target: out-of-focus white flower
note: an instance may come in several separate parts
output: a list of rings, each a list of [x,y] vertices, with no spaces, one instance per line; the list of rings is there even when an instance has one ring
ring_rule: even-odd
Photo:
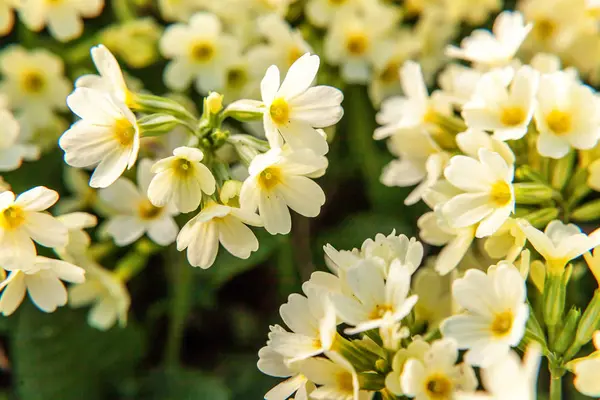
[[[388,275],[390,266],[394,260],[400,261],[408,270],[412,275],[420,265],[423,257],[423,245],[414,237],[409,239],[406,235],[402,234],[396,235],[395,229],[390,235],[386,236],[380,233],[376,235],[374,239],[366,239],[361,246],[361,255],[365,258],[371,258],[376,257],[384,261],[385,265],[384,275]]]
[[[281,148],[285,141],[293,150],[307,148],[312,150],[319,155],[327,154],[328,148],[326,140],[317,128],[324,128],[335,124],[343,117],[343,110],[341,106],[343,95],[341,91],[329,86],[312,86],[318,70],[320,61],[318,56],[307,53],[298,59],[290,68],[283,82],[280,82],[279,69],[275,66],[271,66],[267,71],[261,83],[262,102],[247,100],[243,100],[233,103],[230,108],[254,112],[263,114],[263,120],[266,136],[272,148]]]
[[[484,248],[490,257],[497,259],[504,259],[510,262],[514,262],[521,252],[526,243],[526,237],[516,220],[510,217],[494,234],[486,239],[484,246]]]
[[[438,79],[438,84],[441,89],[444,96],[448,98],[451,103],[461,106],[470,100],[482,75],[481,71],[458,64],[452,63],[445,67],[440,73]]]
[[[38,0],[23,0],[19,8],[20,18],[29,29],[35,31],[40,31],[46,26],[53,37],[60,41],[65,42],[77,38],[82,34],[84,26],[82,18],[92,18],[97,16],[101,13],[104,6],[104,0],[60,0],[56,1]]]
[[[454,186],[465,192],[454,197],[442,206],[442,212],[452,228],[464,228],[479,223],[475,233],[478,238],[492,235],[507,219],[514,210],[515,203],[512,183],[514,175],[514,167],[510,165],[497,153],[481,148],[478,153],[479,160],[469,157],[459,155],[452,158],[444,172],[446,179]]]
[[[112,95],[118,100],[128,106],[132,103],[131,95],[118,62],[114,56],[104,45],[100,44],[91,48],[90,53],[99,75],[92,74],[84,75],[78,78],[75,82],[75,87],[85,87],[98,90]]]
[[[25,268],[34,263],[34,259],[37,253],[33,240],[43,246],[52,248],[57,247],[64,247],[67,243],[67,228],[52,216],[44,211],[57,202],[59,197],[56,192],[45,187],[37,187],[21,194],[16,198],[13,192],[7,191],[0,194],[0,258],[3,268],[8,269]]]
[[[264,397],[265,400],[285,400],[307,383],[307,379],[304,375],[300,374],[296,368],[294,363],[288,363],[284,357],[269,346],[265,346],[259,350],[259,360],[257,364],[258,369],[265,374],[270,376],[288,379],[280,383],[267,392]],[[285,331],[280,326],[276,325],[271,327],[271,333]]]
[[[209,268],[214,262],[217,255],[220,242],[228,252],[239,258],[246,259],[259,247],[258,241],[252,230],[245,225],[258,226],[262,225],[260,217],[251,210],[224,205],[209,201],[197,216],[190,220],[181,230],[177,238],[177,247],[180,252],[187,248],[187,256],[189,263],[193,266],[198,266],[204,269]]]
[[[338,399],[351,400],[366,400],[371,399],[372,395],[366,391],[360,389],[358,375],[352,364],[338,354],[333,352],[328,352],[327,355],[329,359],[316,357],[308,359],[298,363],[299,370],[311,381],[322,386],[320,386],[310,394],[311,399],[320,400]]]
[[[275,14],[269,14],[260,18],[257,23],[259,31],[267,39],[267,44],[254,46],[249,52],[249,57],[256,63],[265,69],[271,65],[275,65],[282,71],[286,71],[302,56],[307,53],[312,53],[311,47],[304,39],[299,31],[294,29],[281,17]]]
[[[412,61],[406,61],[400,71],[400,78],[404,96],[389,98],[383,102],[381,110],[377,115],[377,122],[382,126],[376,129],[374,135],[374,139],[382,139],[395,134],[401,135],[408,131],[431,132],[437,132],[437,128],[434,123],[435,114],[451,115],[451,103],[439,92],[434,92],[430,97],[427,90],[419,64]]]
[[[514,72],[512,68],[494,70],[482,76],[478,83],[470,101],[464,105],[462,114],[469,128],[494,132],[495,139],[504,140],[516,140],[522,138],[526,133],[534,112],[539,79],[539,74],[529,66],[523,66]]]
[[[187,21],[190,17],[192,15],[207,5],[207,0],[158,0],[158,7],[162,18],[168,21]]]
[[[544,156],[558,159],[566,155],[570,148],[581,149],[589,149],[595,146],[600,136],[600,103],[591,88],[575,81],[564,71],[542,76],[537,96],[537,107],[534,114],[537,129],[540,133],[537,143],[537,148],[540,154]]]
[[[454,58],[458,58],[466,60],[489,67],[507,65],[512,59],[526,37],[532,28],[531,24],[526,25],[522,14],[518,12],[503,11],[495,20],[492,32],[480,29],[475,31],[469,36],[462,40],[460,49],[454,46],[449,46],[446,51],[447,55]]]
[[[392,371],[386,376],[385,383],[386,388],[396,395],[400,396],[404,395],[401,383],[401,377],[405,364],[409,359],[418,360],[423,360],[425,354],[430,348],[430,344],[423,340],[419,336],[415,336],[407,347],[399,349],[394,356],[392,362]]]
[[[27,268],[12,270],[9,275],[0,285],[3,290],[0,300],[0,310],[4,316],[11,315],[23,301],[26,292],[37,307],[45,312],[53,312],[58,307],[67,304],[67,291],[61,280],[74,283],[82,283],[85,279],[83,269],[67,262],[38,256],[34,260],[33,264],[22,266]]]
[[[596,231],[589,236],[582,232],[580,228],[573,224],[565,224],[558,220],[551,221],[546,227],[543,233],[524,220],[518,220],[519,226],[531,244],[541,256],[545,259],[547,264],[551,271],[557,272],[561,272],[568,262],[595,248],[600,245],[600,232]]]
[[[70,127],[59,140],[59,145],[65,152],[65,162],[74,167],[80,167],[96,166],[89,183],[92,188],[105,188],[114,183],[123,173],[127,169],[132,168],[136,161],[140,146],[140,132],[135,116],[124,103],[97,90],[83,87],[79,87],[67,99],[67,103],[72,111],[81,118]]]
[[[0,55],[0,71],[4,78],[0,83],[0,92],[4,93],[7,97],[10,107],[26,113],[32,118],[48,120],[53,111],[61,111],[65,109],[65,104],[64,100],[70,90],[70,82],[64,75],[64,65],[62,60],[57,56],[44,49],[39,48],[30,51],[16,45],[4,49]]]
[[[212,195],[215,190],[215,179],[210,171],[201,161],[204,156],[200,149],[185,147],[180,147],[174,150],[173,156],[160,160],[152,166],[152,172],[156,174],[153,178],[148,189],[148,197],[153,204],[158,207],[163,207],[172,201],[176,208],[183,213],[187,213],[197,209],[202,199],[202,193]]]
[[[214,14],[199,12],[190,17],[189,24],[179,23],[171,25],[166,29],[159,43],[160,50],[163,56],[171,60],[165,69],[163,77],[166,85],[171,89],[181,91],[187,88],[194,79],[197,91],[205,93],[216,87],[222,87],[225,80],[224,70],[229,54],[236,54],[239,50],[239,44],[235,38],[223,32],[221,22]]]
[[[105,230],[115,241],[116,245],[123,246],[131,244],[147,233],[150,239],[159,245],[166,246],[174,242],[177,236],[179,229],[173,217],[177,213],[173,206],[157,207],[152,204],[147,196],[148,190],[152,177],[151,169],[152,161],[148,159],[144,159],[139,163],[137,173],[137,187],[129,180],[125,178],[120,178],[111,186],[99,191],[99,198],[112,209],[112,215],[105,226]]]
[[[600,381],[598,378],[598,372],[600,369],[600,331],[596,331],[593,338],[593,341],[596,351],[589,356],[582,359],[573,360],[573,372],[575,376],[574,383],[576,389],[581,393],[587,396],[594,397],[600,397]]]
[[[417,321],[421,321],[427,323],[428,330],[437,328],[441,321],[453,314],[453,303],[451,293],[451,284],[456,274],[452,274],[447,276],[442,276],[430,266],[426,264],[425,267],[418,270],[413,278],[413,292],[420,297],[414,309]]]
[[[281,306],[280,313],[282,318],[292,332],[288,332],[283,329],[276,329],[271,331],[267,345],[274,350],[285,357],[289,362],[303,360],[318,355],[331,349],[336,335],[336,311],[327,293],[310,287],[303,287],[307,297],[297,294],[290,295],[287,302]]]
[[[339,317],[345,322],[354,327],[344,330],[348,334],[355,334],[395,323],[401,320],[409,314],[417,301],[417,296],[409,296],[411,270],[398,260],[392,262],[386,279],[379,265],[373,260],[367,259],[358,263],[346,272],[346,283],[351,289],[351,293],[338,293],[332,294],[332,299]]]
[[[81,256],[86,253],[91,243],[90,237],[84,229],[95,227],[97,224],[97,218],[95,215],[83,212],[75,212],[58,216],[57,220],[63,224],[68,230],[68,240],[67,245],[63,248],[55,248],[54,250],[59,256],[63,260],[76,264],[80,264],[78,261]]]
[[[328,62],[335,65],[339,65],[342,78],[349,83],[367,83],[371,74],[371,62],[376,48],[375,44],[388,35],[395,21],[393,14],[387,9],[384,13],[380,10],[374,11],[379,7],[371,7],[360,13],[353,9],[337,14],[325,38],[324,47],[324,55]]]
[[[290,232],[291,226],[291,218],[288,207],[300,214],[307,217],[314,217],[318,215],[321,207],[325,202],[325,195],[322,189],[309,176],[327,167],[327,161],[325,157],[315,155],[312,151],[305,149],[286,154],[282,149],[271,149],[266,153],[256,156],[249,167],[249,177],[244,181],[240,194],[240,203],[242,208],[246,208],[253,211],[258,209],[266,230],[272,234],[286,234]]]
[[[123,328],[127,322],[127,315],[131,300],[125,284],[119,275],[103,268],[93,262],[89,262],[84,265],[86,273],[86,279],[83,283],[70,287],[68,293],[68,302],[71,307],[77,308],[92,305],[87,321],[90,326],[100,330],[108,330],[117,323]]]
[[[441,398],[452,399],[457,391],[474,392],[478,384],[473,368],[465,364],[456,364],[459,355],[456,343],[451,339],[441,339],[432,343],[421,359],[410,358],[405,363],[401,377],[401,385],[405,395],[418,400],[436,400]]]
[[[18,169],[24,160],[31,161],[36,160],[39,156],[39,149],[32,145],[23,144],[19,142],[20,134],[20,128],[19,124],[10,111],[0,108],[0,126],[2,126],[2,134],[0,137],[0,172],[10,171]]]
[[[449,318],[442,322],[440,329],[444,336],[455,339],[458,344],[459,349],[469,349],[465,356],[467,362],[473,365],[487,367],[502,359],[509,351],[511,346],[516,346],[522,339],[529,314],[529,310],[526,301],[526,288],[525,283],[518,269],[510,263],[504,262],[489,268],[487,274],[479,270],[473,269],[468,270],[464,277],[455,281],[452,288],[453,297],[466,312]]]
[[[357,9],[362,5],[363,1],[361,0],[342,0],[338,1],[334,0],[310,0],[306,3],[305,10],[306,14],[311,23],[318,27],[325,27],[329,26],[338,14]]]
[[[482,379],[483,385],[487,392],[465,393],[457,393],[454,398],[458,400],[535,400],[537,397],[537,377],[541,360],[541,352],[538,347],[534,345],[529,346],[522,362],[519,357],[513,350],[504,355],[494,363],[482,369]]]
[[[484,148],[492,152],[499,154],[505,161],[509,165],[513,165],[516,161],[515,155],[508,144],[482,131],[474,129],[469,129],[466,131],[456,135],[456,143],[459,148],[464,154],[473,158],[477,158],[480,149]]]
[[[15,19],[14,15],[14,11],[19,7],[22,0],[2,0],[0,3],[0,37],[8,34],[12,29],[14,25]]]
[[[225,67],[225,79],[221,88],[215,88],[218,92],[223,94],[225,102],[230,103],[236,100],[255,97],[259,95],[259,83],[262,78],[265,68],[261,67],[263,60],[259,61],[255,58],[262,56],[250,50],[247,54],[231,54]]]
[[[79,210],[85,210],[94,207],[96,204],[97,197],[95,189],[89,186],[89,175],[83,170],[70,167],[66,167],[63,174],[63,181],[66,187],[72,194],[70,197],[63,197],[57,205],[57,211],[61,214],[68,213]]]

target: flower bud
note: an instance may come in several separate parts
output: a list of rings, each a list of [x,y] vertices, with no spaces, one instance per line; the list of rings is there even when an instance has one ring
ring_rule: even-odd
[[[207,98],[205,100],[205,104],[210,114],[214,115],[218,113],[222,110],[223,106],[223,95],[216,92],[211,92]]]
[[[239,207],[239,195],[241,190],[242,182],[235,180],[227,180],[223,185],[219,194],[221,202],[226,205],[233,207]]]
[[[183,106],[176,101],[168,98],[146,94],[137,94],[132,94],[133,97],[132,102],[132,107],[133,111],[137,111],[149,114],[157,113],[162,114],[169,114],[187,120],[195,120],[192,114]]]
[[[557,160],[554,162],[551,174],[551,184],[554,189],[561,191],[565,186],[568,182],[572,175],[575,157],[575,151],[570,151],[567,155],[562,158]]]
[[[536,171],[529,165],[522,165],[515,170],[515,178],[519,180],[526,180],[541,183],[543,184],[546,183],[544,178]]]
[[[171,115],[167,114],[152,114],[150,115],[144,116],[138,119],[138,125],[140,129],[140,134],[143,136],[155,136],[164,134],[170,132],[178,125],[183,123],[175,117]]]
[[[541,204],[552,199],[554,191],[551,187],[540,183],[530,182],[526,182],[522,183],[517,183],[513,184],[516,204],[527,204],[531,205],[536,204]]]
[[[570,215],[573,220],[579,222],[586,222],[595,220],[600,218],[600,199],[596,199],[585,204],[579,207],[573,211]]]
[[[592,339],[594,332],[600,327],[600,289],[596,290],[592,299],[583,314],[578,326],[575,341],[578,344],[582,346],[588,343]]]
[[[564,312],[566,297],[566,285],[562,276],[564,275],[548,273],[545,281],[543,297],[543,315],[545,324],[549,327],[556,327],[561,322]]]
[[[553,349],[560,354],[563,354],[572,344],[575,340],[575,337],[581,315],[581,311],[574,307],[570,309],[565,320],[563,327],[558,336],[554,344]]]
[[[549,222],[556,219],[559,215],[559,209],[552,207],[548,207],[522,215],[520,218],[527,220],[530,224],[539,229],[543,229]]]

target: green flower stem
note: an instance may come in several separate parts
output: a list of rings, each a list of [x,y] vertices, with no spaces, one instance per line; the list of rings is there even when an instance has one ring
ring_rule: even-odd
[[[191,298],[193,285],[192,268],[181,254],[177,253],[172,257],[172,262],[167,262],[166,265],[168,269],[167,273],[170,275],[169,283],[170,299],[170,321],[164,358],[167,367],[177,367],[180,362],[180,356],[182,340],[186,324],[187,317],[191,308]]]
[[[550,390],[549,400],[562,400],[562,376],[561,376],[551,369]]]

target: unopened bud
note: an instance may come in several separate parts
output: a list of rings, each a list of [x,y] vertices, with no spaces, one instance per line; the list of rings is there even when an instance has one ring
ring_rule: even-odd
[[[565,186],[568,182],[572,175],[575,157],[575,151],[570,151],[567,155],[562,158],[557,160],[554,162],[551,174],[551,184],[554,189],[561,191]]]
[[[587,203],[576,209],[570,214],[573,220],[579,222],[586,222],[595,220],[600,218],[600,199],[596,199]]]
[[[575,341],[582,346],[588,343],[592,339],[594,332],[600,327],[600,289],[596,290],[592,299],[583,314],[578,326]]]
[[[517,183],[513,184],[515,196],[515,202],[518,204],[527,204],[531,205],[536,204],[541,204],[552,199],[554,191],[551,187],[540,183],[530,182],[525,182],[523,183]]]
[[[566,287],[562,275],[548,273],[546,277],[543,296],[544,300],[543,315],[545,324],[550,327],[555,327],[560,323],[564,313],[566,298]]]
[[[546,183],[545,179],[535,170],[531,166],[527,165],[519,166],[515,171],[515,178],[519,180],[526,180],[541,183]]]
[[[235,180],[227,180],[223,185],[219,194],[221,202],[226,205],[233,207],[239,207],[239,195],[241,190],[242,182]]]
[[[174,115],[188,121],[194,120],[193,115],[183,106],[176,101],[168,98],[146,94],[139,94],[135,93],[132,101],[135,106],[131,108],[135,111],[142,112],[148,114],[154,113]]]
[[[172,115],[166,114],[152,114],[150,115],[144,116],[138,119],[138,124],[141,136],[155,136],[160,135],[171,132],[176,126],[182,123],[182,122]]]
[[[526,220],[533,226],[539,229],[544,228],[551,221],[557,219],[560,213],[559,209],[552,207],[548,207],[519,216]]]
[[[218,113],[222,110],[223,106],[223,95],[216,92],[211,92],[207,98],[206,99],[205,103],[210,114],[214,115]]]
[[[581,311],[574,307],[568,313],[564,322],[563,327],[558,336],[553,346],[553,350],[561,354],[565,353],[575,340],[575,337],[581,315]]]

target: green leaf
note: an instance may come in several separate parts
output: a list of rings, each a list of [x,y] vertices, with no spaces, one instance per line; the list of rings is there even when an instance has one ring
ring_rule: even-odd
[[[19,398],[23,400],[85,400],[106,399],[111,385],[126,377],[131,373],[144,352],[145,343],[142,330],[132,323],[126,328],[115,327],[104,333],[88,326],[85,319],[87,310],[74,310],[62,308],[51,314],[45,314],[26,301],[13,318],[17,318],[10,340],[11,360],[14,366],[15,385]]]
[[[203,399],[218,400],[227,400],[231,398],[228,387],[219,379],[207,375],[201,371],[188,369],[177,368],[175,369],[156,370],[147,375],[142,383],[141,391],[137,398],[148,400],[199,400]]]
[[[364,240],[368,238],[373,238],[378,232],[387,235],[395,229],[397,234],[403,233],[409,236],[412,234],[412,230],[403,219],[385,214],[366,212],[352,215],[347,218],[340,224],[322,233],[317,240],[319,246],[330,244],[339,250],[349,250],[353,248],[359,248]],[[321,249],[319,254],[323,253]]]

